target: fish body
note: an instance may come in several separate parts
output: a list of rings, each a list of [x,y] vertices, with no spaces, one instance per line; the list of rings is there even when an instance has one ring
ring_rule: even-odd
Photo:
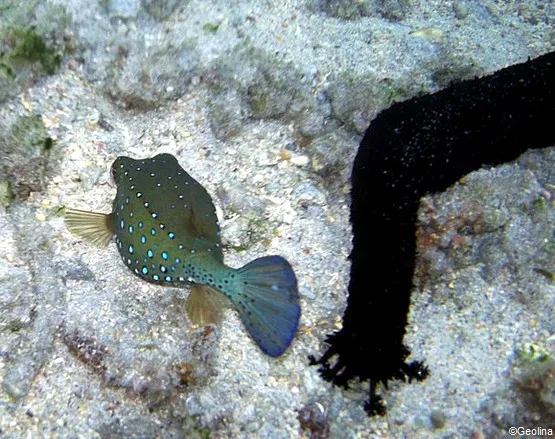
[[[182,169],[175,158],[167,153],[145,160],[136,160],[126,157],[119,157],[112,166],[111,173],[117,185],[117,191],[110,220],[116,243],[123,261],[136,275],[150,282],[162,284],[173,284],[187,281],[204,284],[214,285],[214,275],[221,282],[224,275],[230,276],[232,271],[224,265],[219,228],[213,203],[205,189]]]
[[[186,172],[171,154],[162,154],[143,160],[135,160],[128,157],[118,157],[110,169],[117,186],[117,192],[110,215],[69,209],[66,214],[66,223],[69,230],[98,244],[108,243],[113,236],[124,264],[136,275],[149,282],[162,285],[179,286],[192,282],[193,288],[187,303],[187,315],[196,324],[212,323],[218,320],[219,311],[227,300],[234,305],[249,333],[264,352],[274,357],[282,354],[290,344],[298,327],[300,311],[296,277],[289,263],[281,256],[268,256],[257,259],[237,270],[224,264],[219,225],[212,200],[204,188]]]

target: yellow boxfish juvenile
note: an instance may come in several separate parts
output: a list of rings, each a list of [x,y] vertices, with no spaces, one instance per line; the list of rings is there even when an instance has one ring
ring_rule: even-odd
[[[195,324],[215,323],[219,318],[220,310],[229,300],[237,310],[243,323],[254,340],[265,353],[273,357],[281,355],[290,344],[298,328],[300,309],[296,277],[289,263],[280,256],[268,256],[257,259],[237,270],[224,265],[219,227],[213,203],[207,191],[183,169],[171,154],[161,154],[149,159],[135,160],[128,157],[117,157],[111,168],[112,176],[118,187],[111,214],[95,213],[72,209],[66,211],[65,222],[71,232],[98,245],[106,245],[114,238],[123,261],[131,271],[144,280],[161,285],[178,286],[188,283],[194,284],[186,305],[187,316]]]

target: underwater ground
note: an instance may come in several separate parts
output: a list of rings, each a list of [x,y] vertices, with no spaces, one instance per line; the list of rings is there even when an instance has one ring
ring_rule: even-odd
[[[271,438],[506,437],[510,427],[555,428],[555,239],[555,148],[527,152],[513,163],[475,171],[445,192],[423,197],[419,217],[417,270],[405,343],[430,367],[430,377],[420,384],[396,382],[383,392],[388,414],[370,419],[363,410],[368,384],[354,383],[347,392],[323,381],[307,357],[325,352],[324,336],[340,328],[347,295],[351,233],[349,221],[349,177],[358,145],[372,118],[391,104],[555,50],[555,6],[549,1],[497,1],[315,0],[277,2],[176,0],[18,1],[0,0],[0,436],[5,437],[267,437]],[[262,255],[279,254],[287,258],[297,272],[302,311],[299,333],[284,356],[274,360],[261,352],[247,335],[235,312],[227,311],[221,325],[195,328],[184,315],[188,290],[158,287],[141,281],[125,268],[114,245],[100,249],[69,235],[63,223],[62,206],[109,212],[116,191],[108,169],[117,156],[147,157],[168,152],[211,194],[219,216],[227,264],[237,268]],[[368,292],[372,292],[372,272],[368,272]]]

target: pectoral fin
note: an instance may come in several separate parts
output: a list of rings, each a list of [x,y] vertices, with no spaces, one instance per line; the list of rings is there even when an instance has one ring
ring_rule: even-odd
[[[70,232],[77,236],[87,240],[92,243],[99,246],[106,246],[111,240],[115,233],[113,229],[110,214],[106,214],[84,211],[73,209],[66,209],[64,216],[66,226]]]

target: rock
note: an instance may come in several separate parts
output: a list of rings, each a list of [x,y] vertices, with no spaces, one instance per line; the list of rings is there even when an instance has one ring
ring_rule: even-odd
[[[5,291],[9,294],[3,296],[3,306],[5,312],[0,313],[0,327],[13,333],[7,351],[10,358],[2,385],[4,389],[14,401],[18,402],[26,397],[36,376],[48,359],[57,329],[65,313],[65,290],[53,264],[52,249],[45,245],[49,236],[48,226],[37,222],[27,206],[15,206],[11,209],[12,213],[11,219],[16,225],[12,230],[11,238],[15,245],[12,251],[25,261],[25,265],[29,271],[27,273],[9,264],[3,264],[4,277],[12,284]],[[29,234],[21,234],[25,230],[34,230]]]
[[[291,195],[291,198],[294,204],[298,206],[306,206],[311,204],[321,206],[326,204],[326,197],[324,193],[317,188],[314,184],[309,182],[301,183],[294,189]]]
[[[398,21],[404,18],[410,7],[410,1],[406,0],[363,0],[354,2],[346,0],[317,0],[318,8],[330,16],[342,19],[353,20],[368,16],[377,15],[381,16],[387,19]]]
[[[136,18],[140,10],[141,6],[141,0],[107,0],[103,2],[103,6],[108,14],[113,17],[116,17],[126,19],[132,19]]]

